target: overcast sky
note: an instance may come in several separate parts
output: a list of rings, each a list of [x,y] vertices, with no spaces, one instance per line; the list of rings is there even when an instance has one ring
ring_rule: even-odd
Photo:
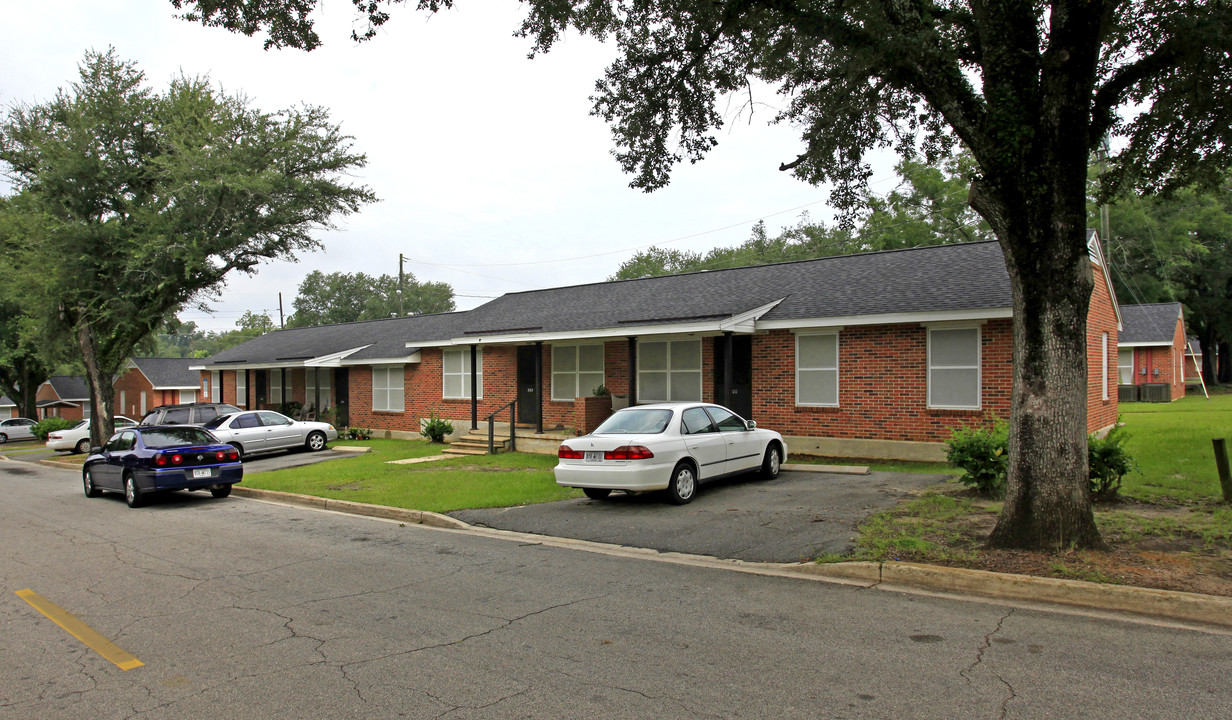
[[[699,251],[744,242],[754,222],[764,218],[772,233],[797,223],[806,209],[814,220],[830,220],[826,189],[811,187],[776,169],[801,148],[797,130],[768,124],[783,99],[767,91],[754,96],[760,105],[751,118],[733,106],[716,149],[700,164],[677,169],[668,188],[649,194],[631,188],[612,155],[607,125],[588,114],[594,83],[613,56],[614,47],[571,35],[549,54],[528,61],[529,41],[512,37],[522,13],[514,0],[461,0],[459,9],[430,16],[397,6],[378,38],[358,46],[348,38],[354,16],[350,0],[326,0],[317,20],[324,47],[309,53],[293,50],[263,50],[261,41],[175,19],[169,0],[73,0],[51,4],[7,2],[3,14],[7,35],[0,45],[0,104],[44,102],[75,79],[85,50],[115,47],[120,58],[135,61],[160,91],[175,74],[206,75],[229,92],[241,92],[266,112],[302,104],[325,106],[369,162],[354,179],[370,187],[382,200],[341,221],[339,230],[319,232],[324,250],[300,256],[299,263],[267,263],[256,276],[233,275],[210,316],[190,309],[180,316],[210,330],[229,330],[245,310],[266,311],[277,322],[280,291],[287,314],[302,276],[313,270],[397,274],[399,253],[409,258],[405,269],[420,280],[451,283],[459,309],[468,309],[503,293],[605,280],[638,250],[652,245]],[[875,165],[874,192],[893,188],[892,161]]]

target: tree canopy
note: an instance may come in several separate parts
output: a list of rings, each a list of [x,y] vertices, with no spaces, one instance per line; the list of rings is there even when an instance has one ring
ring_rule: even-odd
[[[287,324],[292,327],[300,327],[386,318],[396,315],[447,312],[454,310],[453,291],[449,284],[441,282],[418,282],[411,273],[406,273],[400,286],[398,276],[384,275],[375,277],[362,273],[324,273],[314,270],[304,278],[292,303],[294,312]]]
[[[729,101],[755,108],[757,88],[770,86],[781,98],[774,120],[801,129],[801,151],[778,165],[806,182],[832,184],[831,202],[851,218],[872,172],[864,157],[872,149],[892,147],[907,157],[921,151],[930,163],[961,145],[974,158],[968,202],[990,226],[1002,247],[1013,292],[1014,370],[1005,504],[989,542],[997,546],[1051,548],[1102,546],[1087,492],[1087,314],[1095,278],[1086,247],[1085,190],[1089,155],[1111,137],[1117,150],[1101,183],[1104,196],[1125,188],[1170,192],[1193,183],[1215,185],[1232,158],[1232,9],[1227,0],[888,0],[751,0],[724,2],[709,0],[529,0],[520,34],[531,41],[531,54],[550,51],[570,30],[614,42],[618,55],[596,85],[592,112],[609,123],[615,147],[613,154],[636,188],[651,190],[666,186],[676,165],[701,161],[717,144]],[[266,32],[268,46],[314,47],[319,43],[310,15],[318,0],[171,0],[194,20],[251,34]],[[371,37],[403,0],[356,2],[360,15],[359,39]],[[452,0],[417,0],[416,7],[433,11],[452,5]]]
[[[15,280],[48,342],[76,348],[92,392],[93,440],[100,441],[111,430],[112,380],[140,344],[149,342],[172,313],[217,291],[232,271],[253,272],[263,260],[295,258],[295,254],[321,246],[314,233],[375,199],[369,189],[344,182],[346,174],[366,163],[322,108],[308,107],[271,113],[253,109],[241,95],[225,95],[204,78],[178,77],[162,93],[149,88],[140,69],[110,52],[87,52],[77,81],[44,104],[14,106],[0,125],[0,159],[7,167],[16,192],[3,206],[4,249],[18,271]]]

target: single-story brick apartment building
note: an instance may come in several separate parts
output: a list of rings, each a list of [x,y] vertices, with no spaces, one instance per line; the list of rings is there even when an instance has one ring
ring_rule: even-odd
[[[90,415],[90,395],[85,378],[80,376],[52,376],[41,384],[36,391],[36,406],[40,420],[50,417],[59,417],[72,421],[79,421]]]
[[[938,460],[952,429],[1009,417],[1012,373],[1011,289],[1000,246],[993,241],[881,252],[507,294],[470,311],[275,331],[205,359],[199,367],[216,400],[248,407],[277,405],[287,398],[313,407],[338,422],[373,428],[390,436],[417,435],[421,421],[433,413],[469,428],[508,404],[516,405],[518,422],[584,433],[596,420],[589,397],[602,385],[616,406],[668,400],[716,401],[785,435],[792,451],[839,456]],[[1118,416],[1115,383],[1120,314],[1094,234],[1089,243],[1095,280],[1088,319],[1088,431],[1110,428]]]
[[[114,412],[139,421],[147,411],[162,405],[197,402],[198,398],[209,395],[209,389],[202,384],[209,379],[203,379],[200,372],[191,368],[201,363],[200,358],[146,358],[138,357],[130,360],[125,369],[114,381]]]
[[[1185,394],[1185,365],[1186,339],[1183,310],[1179,302],[1120,306],[1123,325],[1118,342],[1118,377],[1121,399],[1168,402],[1182,398]]]

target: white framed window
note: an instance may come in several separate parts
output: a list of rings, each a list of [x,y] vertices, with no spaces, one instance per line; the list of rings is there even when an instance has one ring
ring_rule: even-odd
[[[126,399],[126,391],[122,389],[119,392],[119,414],[124,415],[128,415],[130,414],[127,408]]]
[[[1118,348],[1118,369],[1119,383],[1126,385],[1133,384],[1134,380],[1133,372],[1134,356],[1134,348]]]
[[[599,386],[604,384],[604,345],[553,345],[552,352],[551,396],[552,401],[571,401],[578,397],[589,396]]]
[[[222,394],[221,371],[212,371],[211,375],[212,383],[212,387],[210,396],[210,402],[218,403],[222,402]]]
[[[236,406],[243,408],[247,408],[247,371],[235,371],[236,381]]]
[[[268,404],[275,405],[279,405],[283,402],[282,395],[283,377],[284,369],[271,369],[267,371]]]
[[[839,406],[839,367],[838,363],[839,343],[838,333],[825,333],[823,334],[802,334],[796,336],[796,404],[803,406]]]
[[[332,370],[325,368],[308,368],[306,372],[306,404],[311,405],[317,405],[317,392],[319,387],[319,405],[318,410],[328,409],[331,405],[330,399]]]
[[[388,366],[372,366],[372,388],[373,410],[378,411],[400,412],[404,411],[404,365],[392,365]]]
[[[1109,370],[1108,366],[1109,360],[1109,333],[1103,332],[1101,336],[1101,388],[1102,400],[1109,400]]]
[[[447,399],[470,399],[471,373],[470,348],[447,348],[443,350],[442,361],[443,397]],[[483,399],[483,348],[478,348],[476,354],[476,375],[478,399]]]
[[[942,409],[981,409],[981,367],[980,329],[976,328],[929,328],[928,333],[928,407]]]
[[[143,390],[144,391],[140,391],[140,415],[143,416],[147,413],[147,392]]]
[[[197,392],[194,390],[181,390],[179,401],[182,403],[195,403],[197,398]]]
[[[669,401],[700,401],[702,397],[702,352],[700,340],[685,340],[665,341],[641,341],[638,345],[638,374],[637,393],[639,402],[646,403]]]

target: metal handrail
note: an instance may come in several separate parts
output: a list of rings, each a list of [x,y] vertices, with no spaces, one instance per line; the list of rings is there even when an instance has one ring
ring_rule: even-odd
[[[516,406],[517,400],[515,398],[487,416],[488,430],[488,454],[494,454],[494,432],[495,416],[502,412],[508,407],[510,414],[510,452],[516,451]]]

